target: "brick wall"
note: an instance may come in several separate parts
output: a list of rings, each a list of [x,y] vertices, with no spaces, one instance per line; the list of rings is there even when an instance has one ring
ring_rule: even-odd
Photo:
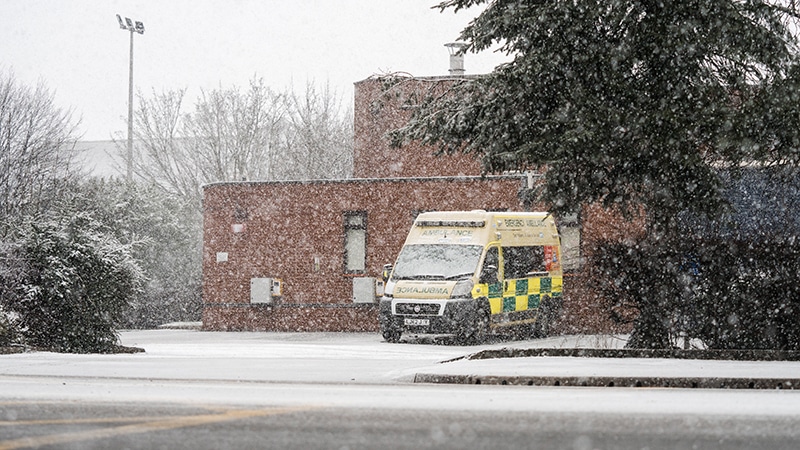
[[[225,183],[206,186],[204,190],[203,324],[209,330],[358,331],[378,329],[376,305],[353,304],[353,275],[344,274],[344,212],[349,211],[367,211],[367,268],[364,276],[379,278],[384,264],[394,262],[413,220],[415,212],[426,210],[522,209],[517,193],[524,179],[512,176],[500,177],[472,177],[293,182],[255,182]],[[283,297],[270,306],[250,304],[250,278],[280,278],[283,282]],[[217,253],[227,253],[227,261],[217,262]]]
[[[612,283],[613,280],[603,278],[592,272],[593,256],[597,248],[611,242],[619,242],[630,239],[636,240],[640,239],[644,230],[644,221],[643,214],[628,218],[618,211],[606,209],[598,204],[583,206],[581,214],[581,253],[584,263],[580,270],[565,275],[565,295],[564,310],[558,328],[560,332],[571,334],[630,333],[632,326],[632,322],[619,322],[612,320],[610,304],[614,299],[603,298],[599,290],[601,283]],[[616,310],[617,315],[631,319],[635,316],[635,311],[623,310]]]
[[[441,94],[452,85],[454,79],[447,77],[410,78],[400,77],[376,77],[355,83],[354,100],[354,166],[353,177],[358,178],[420,177],[481,175],[481,163],[472,155],[458,154],[437,156],[433,148],[421,146],[417,143],[409,143],[400,148],[391,148],[386,133],[405,125],[409,120],[412,110],[407,104],[416,104],[421,96],[432,94]]]

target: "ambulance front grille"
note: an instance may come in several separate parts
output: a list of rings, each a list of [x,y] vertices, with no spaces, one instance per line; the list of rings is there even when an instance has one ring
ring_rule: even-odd
[[[397,303],[395,307],[396,314],[403,315],[439,315],[440,304],[430,303]]]

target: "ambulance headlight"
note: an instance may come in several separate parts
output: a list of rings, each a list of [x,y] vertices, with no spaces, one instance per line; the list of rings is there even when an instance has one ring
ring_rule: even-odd
[[[471,294],[474,284],[471,279],[465,279],[457,282],[452,291],[450,298],[470,298]]]

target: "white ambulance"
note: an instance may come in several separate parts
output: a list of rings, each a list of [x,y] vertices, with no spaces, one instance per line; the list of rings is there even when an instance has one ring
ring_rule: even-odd
[[[546,335],[550,324],[559,310],[562,302],[562,276],[560,240],[554,218],[546,212],[489,212],[478,210],[422,213],[416,219],[394,265],[387,272],[384,294],[380,301],[380,322],[382,335],[389,342],[398,342],[403,334],[453,334],[459,342],[481,342],[490,332],[512,327],[534,337]]]

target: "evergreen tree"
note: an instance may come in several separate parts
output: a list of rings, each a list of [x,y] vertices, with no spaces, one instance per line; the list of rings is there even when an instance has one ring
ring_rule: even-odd
[[[717,167],[761,156],[770,138],[796,144],[798,128],[788,129],[772,116],[755,122],[747,114],[785,104],[793,98],[767,94],[789,74],[797,43],[790,24],[799,17],[793,2],[742,0],[604,0],[582,1],[448,0],[437,7],[457,10],[483,4],[489,5],[459,36],[467,44],[466,51],[482,51],[496,45],[513,59],[486,76],[457,81],[450,95],[431,98],[422,103],[407,126],[393,133],[394,143],[417,140],[447,152],[465,151],[479,154],[486,171],[546,169],[546,180],[539,197],[557,212],[573,211],[583,204],[597,202],[634,213],[643,206],[648,218],[647,246],[655,254],[674,259],[659,266],[649,265],[647,296],[638,298],[641,314],[630,345],[660,348],[668,345],[664,301],[668,297],[681,255],[668,251],[676,231],[676,216],[683,211],[713,213],[723,208]]]
[[[454,95],[429,100],[417,112],[413,120],[395,136],[402,139],[418,139],[451,152],[461,150],[479,153],[487,171],[548,167],[546,199],[557,208],[573,208],[581,203],[599,201],[611,206],[645,204],[653,214],[670,216],[689,207],[703,209],[716,204],[718,183],[710,164],[742,157],[740,142],[732,142],[731,124],[740,112],[732,96],[783,74],[791,57],[794,40],[784,24],[790,10],[765,2],[704,0],[688,1],[642,1],[602,0],[574,2],[494,1],[461,35],[473,51],[485,50],[498,41],[513,60],[488,75],[456,84]],[[450,0],[439,7],[458,9],[486,2],[478,0]]]
[[[66,352],[111,352],[116,347],[118,338],[116,331],[130,302],[141,285],[141,273],[138,265],[131,255],[131,246],[121,244],[99,223],[86,214],[79,213],[71,217],[33,221],[24,225],[20,231],[19,243],[13,246],[3,255],[6,260],[15,261],[13,270],[0,272],[0,296],[5,307],[17,314],[25,342],[35,346]]]

